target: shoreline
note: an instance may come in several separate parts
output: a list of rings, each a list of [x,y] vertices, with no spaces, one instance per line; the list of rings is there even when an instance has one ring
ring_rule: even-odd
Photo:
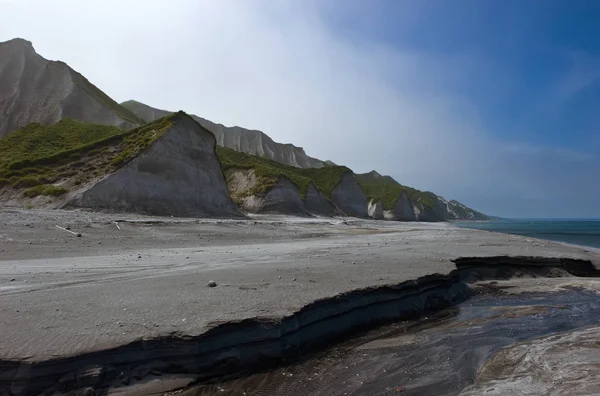
[[[471,222],[476,223],[491,223],[496,220],[474,220],[472,221],[452,221],[448,223],[458,228],[462,228],[483,231],[493,232],[508,235],[517,235],[528,238],[532,238],[541,240],[550,241],[556,243],[563,244],[571,246],[575,246],[581,248],[594,250],[600,253],[600,246],[595,246],[583,244],[569,242],[560,240],[544,238],[543,237],[526,235],[521,234],[517,233],[511,233],[505,232],[501,230],[485,229],[476,227],[472,228],[465,226],[458,226],[453,223],[460,223],[467,224]],[[600,220],[594,219],[561,220],[544,219],[540,220],[531,220],[534,221],[559,221],[570,222],[574,221],[591,222],[600,222]],[[515,222],[524,221],[516,219]],[[587,234],[576,234],[579,235],[589,235]],[[566,234],[569,235],[575,235],[573,234]],[[508,219],[511,221],[513,219]]]

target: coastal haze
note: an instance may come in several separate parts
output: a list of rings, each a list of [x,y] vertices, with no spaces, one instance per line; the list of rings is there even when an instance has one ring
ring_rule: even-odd
[[[565,20],[594,12],[552,3],[532,8],[530,3],[472,3],[469,7],[382,0],[368,6],[358,1],[127,1],[7,1],[0,3],[0,124],[0,395],[328,395],[488,395],[527,394],[587,395],[600,393],[600,221],[560,218],[600,218],[596,124],[597,55],[585,17],[573,26]],[[512,220],[497,217],[545,217],[559,220]]]

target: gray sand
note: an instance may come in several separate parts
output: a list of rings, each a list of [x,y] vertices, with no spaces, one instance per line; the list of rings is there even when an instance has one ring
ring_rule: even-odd
[[[519,255],[568,257],[590,259],[599,268],[600,255],[597,251],[523,237],[456,228],[448,224],[406,223],[336,218],[330,219],[256,216],[249,220],[203,220],[65,211],[28,211],[3,209],[0,213],[0,356],[4,359],[25,359],[33,361],[114,347],[139,339],[175,333],[197,335],[216,323],[253,317],[277,317],[291,314],[310,302],[356,288],[400,282],[433,273],[447,273],[455,268],[450,260],[463,256]],[[83,235],[78,237],[60,229],[56,224]],[[207,287],[209,280],[215,280],[218,287]]]

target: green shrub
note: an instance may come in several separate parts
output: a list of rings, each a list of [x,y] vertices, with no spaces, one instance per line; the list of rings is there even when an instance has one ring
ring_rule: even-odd
[[[26,189],[23,193],[24,196],[31,198],[41,195],[46,196],[59,196],[64,194],[68,192],[68,190],[62,187],[51,185],[40,185]]]
[[[21,188],[37,186],[43,184],[39,177],[40,176],[25,176],[20,178],[19,178],[15,181],[12,183],[12,187],[15,188]]]

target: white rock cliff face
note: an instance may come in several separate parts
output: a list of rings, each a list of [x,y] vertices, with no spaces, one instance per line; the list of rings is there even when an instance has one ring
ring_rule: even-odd
[[[137,125],[136,119],[126,119],[114,109],[121,109],[119,105],[91,84],[81,75],[62,62],[48,61],[36,53],[31,43],[22,39],[14,39],[0,44],[0,137],[33,122],[37,122],[47,125],[53,124],[63,118],[70,117],[80,121],[129,128]]]
[[[195,120],[215,135],[218,145],[249,154],[256,155],[268,158],[283,164],[303,168],[319,168],[324,166],[323,162],[319,160],[308,156],[301,147],[297,147],[291,144],[283,144],[275,142],[266,134],[257,130],[251,130],[235,126],[233,127],[227,127],[194,115],[191,115]],[[121,104],[126,108],[138,116],[149,122],[167,115],[172,112],[153,108],[137,101],[128,101]]]
[[[384,218],[383,207],[382,202],[380,201],[375,202],[371,200],[368,205],[368,215],[373,218],[376,219],[382,219]]]
[[[174,125],[140,155],[122,168],[106,177],[86,190],[76,195],[69,205],[76,206],[162,215],[206,217],[229,217],[242,215],[230,198],[220,164],[215,151],[215,140],[212,134],[200,126],[187,115],[175,115]]]

